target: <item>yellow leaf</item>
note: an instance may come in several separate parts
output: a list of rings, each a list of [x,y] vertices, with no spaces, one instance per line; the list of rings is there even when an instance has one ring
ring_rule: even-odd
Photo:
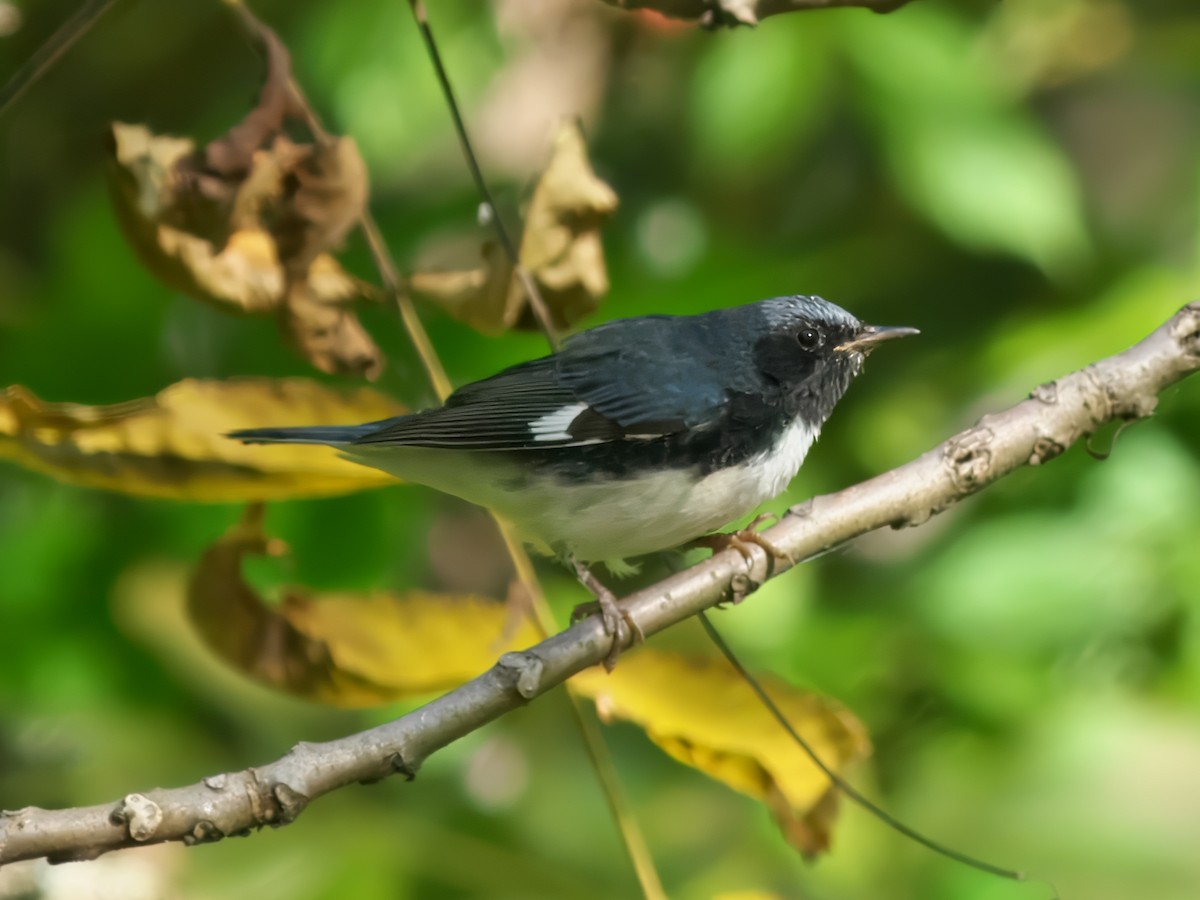
[[[303,445],[246,446],[223,435],[238,428],[367,421],[399,414],[404,409],[381,394],[363,387],[343,394],[306,379],[243,379],[224,381],[184,380],[152,397],[104,407],[44,402],[22,386],[11,386],[0,397],[0,456],[64,482],[138,495],[192,501],[229,502],[336,495],[396,483],[389,475],[342,460],[332,448]]]
[[[530,201],[518,255],[521,263],[536,281],[555,326],[564,329],[594,310],[609,287],[599,230],[617,209],[618,197],[592,170],[582,134],[575,122],[564,123],[556,137],[551,160],[538,181]],[[442,306],[452,315],[484,333],[495,334],[514,327],[537,327],[528,308],[528,298],[507,257],[493,242],[484,245],[482,266],[464,271],[418,272],[410,278],[410,290]]]
[[[488,669],[502,652],[536,642],[537,634],[527,622],[505,637],[509,615],[503,603],[473,595],[448,596],[425,593],[315,596],[295,587],[286,590],[279,605],[270,607],[241,577],[241,561],[245,555],[282,555],[287,549],[280,541],[268,538],[262,528],[261,508],[253,506],[239,523],[207,550],[189,584],[187,610],[207,646],[233,666],[258,681],[310,699],[346,707],[374,706],[405,697],[452,688]]]
[[[742,792],[767,803],[788,840],[809,856],[827,849],[837,796],[828,779],[770,714],[741,677],[724,661],[682,656],[646,648],[623,659],[610,675],[595,667],[575,676],[570,683],[580,692],[593,698],[601,718],[626,720],[637,724],[667,753]],[[835,701],[767,676],[759,680],[798,732],[832,770],[839,772],[871,751],[862,723]]]

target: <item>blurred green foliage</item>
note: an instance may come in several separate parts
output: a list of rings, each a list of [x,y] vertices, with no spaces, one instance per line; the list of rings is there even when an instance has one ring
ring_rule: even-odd
[[[581,0],[481,5],[454,0],[429,10],[484,160],[510,217],[561,113],[582,115],[597,168],[623,199],[606,236],[613,290],[599,317],[702,310],[790,292],[820,292],[871,321],[920,326],[923,337],[881,353],[838,411],[780,508],[899,464],[1031,387],[1133,343],[1196,294],[1200,203],[1200,12],[1193,5],[1109,0],[1013,0],[999,5],[923,0],[886,17],[852,9],[774,17],[753,31],[705,33]],[[877,753],[856,778],[899,817],[960,849],[1053,879],[1064,897],[1192,899],[1200,876],[1200,384],[1186,382],[1163,396],[1158,415],[1123,434],[1103,464],[1076,448],[1046,468],[1019,472],[920,529],[872,536],[768,585],[749,602],[716,618],[748,662],[839,697],[868,723]],[[0,469],[0,808],[85,804],[275,758],[297,740],[329,738],[397,713],[353,714],[317,708],[253,687],[197,652],[172,613],[180,576],[239,510],[142,501],[67,487],[9,466]],[[103,181],[102,133],[111,118],[209,139],[240,117],[256,91],[259,63],[219,3],[123,3],[0,122],[0,385],[23,383],[47,399],[99,403],[150,395],[180,377],[309,374],[265,321],[232,319],[171,294],[141,269],[114,225]],[[119,853],[91,878],[162,879],[169,889],[125,896],[434,898],[629,897],[636,889],[561,697],[550,697],[434,757],[415,782],[339,792],[285,830],[203,848]],[[373,174],[373,205],[396,257],[411,264],[438,234],[474,231],[475,198],[425,55],[402,2],[262,3],[255,7],[293,50],[297,77],[334,128],[357,137]],[[1045,889],[1001,882],[934,856],[847,807],[829,857],[809,867],[779,838],[764,809],[662,756],[632,727],[607,732],[672,897],[691,899],[754,886],[788,897],[997,898],[1041,896]],[[295,549],[290,562],[255,575],[329,588],[436,585],[425,533],[446,500],[413,487],[342,499],[275,506],[267,523]],[[425,310],[434,341],[459,384],[544,350],[534,334],[489,339]],[[12,72],[77,4],[0,1],[12,29],[0,37],[0,79]],[[381,386],[411,404],[432,400],[396,320],[375,310],[365,320],[391,360]],[[550,567],[546,584],[564,614],[578,592]],[[685,624],[659,641],[703,648],[699,629]],[[38,875],[53,896],[73,896],[60,869]],[[347,263],[370,277],[365,248],[353,240]]]

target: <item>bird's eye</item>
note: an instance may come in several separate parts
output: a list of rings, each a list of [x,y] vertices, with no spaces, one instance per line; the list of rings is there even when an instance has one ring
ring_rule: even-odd
[[[822,339],[821,335],[816,329],[810,328],[804,328],[797,333],[797,340],[800,347],[805,350],[810,351],[817,349],[822,344]]]

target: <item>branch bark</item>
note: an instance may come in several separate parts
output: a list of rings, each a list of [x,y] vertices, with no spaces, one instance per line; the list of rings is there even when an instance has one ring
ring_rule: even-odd
[[[263,766],[212,776],[190,786],[131,794],[112,804],[58,810],[31,808],[0,813],[0,864],[42,856],[54,861],[88,859],[121,847],[171,841],[193,844],[292,822],[315,798],[348,784],[372,782],[399,772],[412,779],[421,763],[438,749],[531,700],[606,656],[610,642],[598,621],[589,618],[523,652],[505,654],[491,670],[402,718],[370,730],[322,744],[299,743],[284,757]],[[838,493],[818,497],[794,508],[765,536],[795,559],[803,559],[877,528],[914,526],[1021,466],[1043,464],[1110,421],[1146,418],[1154,411],[1159,392],[1200,368],[1200,303],[1192,303],[1132,348],[1034,390],[1028,399],[1000,413],[984,416],[977,424],[903,466]],[[647,636],[724,600],[745,595],[789,566],[772,562],[760,548],[751,547],[749,562],[732,549],[627,598],[621,604]]]
[[[671,18],[693,20],[707,28],[742,25],[755,26],[762,18],[783,13],[840,7],[860,7],[879,13],[893,12],[913,0],[603,0],[608,4],[624,9],[651,9]]]

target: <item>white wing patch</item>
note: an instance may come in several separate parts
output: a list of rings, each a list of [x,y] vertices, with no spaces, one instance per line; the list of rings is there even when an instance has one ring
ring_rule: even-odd
[[[567,430],[577,417],[588,408],[586,403],[577,403],[562,407],[535,420],[529,424],[529,429],[535,441],[565,441],[573,438]]]

